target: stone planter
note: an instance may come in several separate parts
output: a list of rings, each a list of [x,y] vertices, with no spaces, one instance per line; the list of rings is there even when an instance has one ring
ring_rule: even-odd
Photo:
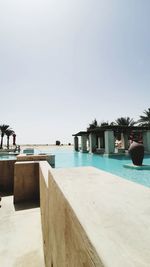
[[[129,149],[129,153],[131,156],[131,157],[133,164],[137,166],[141,166],[143,161],[144,155],[144,148],[143,144],[141,144],[137,142],[133,141],[134,142],[130,145]]]

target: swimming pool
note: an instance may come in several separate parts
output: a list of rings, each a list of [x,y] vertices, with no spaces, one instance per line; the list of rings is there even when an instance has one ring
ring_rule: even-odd
[[[54,149],[56,150],[50,151],[55,154],[55,167],[58,168],[62,168],[82,166],[92,166],[122,177],[123,178],[142,184],[148,187],[150,187],[150,170],[144,170],[128,169],[123,166],[125,164],[130,164],[131,160],[129,156],[121,155],[123,156],[112,156],[110,157],[93,154],[85,153],[75,152],[71,150],[60,150]],[[145,155],[144,159],[143,164],[150,164],[150,156]]]
[[[109,157],[95,154],[85,153],[76,152],[70,149],[63,149],[55,148],[55,149],[44,151],[37,150],[39,154],[39,152],[43,152],[48,154],[50,153],[55,154],[55,167],[58,168],[78,167],[79,166],[92,166],[97,168],[111,173],[117,175],[121,177],[149,187],[150,187],[150,170],[143,170],[129,169],[124,167],[123,165],[127,164],[131,164],[131,160],[129,156],[121,155],[123,156],[113,156]],[[15,160],[17,156],[13,155],[0,155],[0,160]],[[150,156],[146,155],[144,158],[144,160],[143,164],[149,164],[150,166]]]

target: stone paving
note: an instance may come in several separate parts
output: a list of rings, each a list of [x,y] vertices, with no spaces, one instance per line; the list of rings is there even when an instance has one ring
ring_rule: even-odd
[[[13,203],[13,196],[2,196],[1,203],[0,201],[1,206],[0,211],[0,266],[7,267],[45,267],[44,260],[42,239],[41,225],[40,208],[30,204],[14,206]]]

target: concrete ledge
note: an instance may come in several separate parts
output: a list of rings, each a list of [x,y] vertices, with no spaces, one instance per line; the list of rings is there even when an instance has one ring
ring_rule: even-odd
[[[55,155],[42,154],[40,155],[41,154],[37,155],[29,155],[21,154],[17,156],[17,161],[46,161],[53,167],[55,167]]]
[[[51,168],[49,164],[45,161],[43,161],[39,163],[39,171],[40,189],[40,199],[41,217],[42,226],[43,240],[43,245],[45,258],[46,266],[51,266],[48,261],[48,257],[45,256],[48,254],[49,247],[48,240],[49,227],[48,222],[48,210],[49,206],[48,189],[48,171],[52,169]]]
[[[48,227],[47,237],[48,243],[48,247],[46,257],[49,261],[50,266],[64,267],[69,266],[79,267],[84,266],[89,267],[94,266],[99,267],[103,266],[110,267],[149,267],[150,259],[149,246],[150,248],[150,229],[149,225],[150,219],[150,189],[145,187],[92,167],[65,169],[54,169],[49,172],[49,189]]]
[[[48,225],[48,242],[49,246],[47,252],[46,258],[49,263],[50,264],[46,266],[56,266],[61,267],[72,266],[77,267],[84,266],[88,267],[93,266],[98,266],[103,267],[103,265],[95,250],[90,241],[87,235],[71,207],[70,204],[61,191],[57,185],[55,179],[55,174],[53,172],[49,172],[49,202]]]
[[[16,159],[12,160],[1,160],[0,163],[0,190],[5,192],[6,193],[11,193],[12,195],[14,188],[14,166],[15,162],[25,161],[26,162],[31,161],[35,162],[39,161],[47,161],[51,167],[55,167],[55,155],[50,154],[38,155],[24,155],[21,154],[17,156]]]

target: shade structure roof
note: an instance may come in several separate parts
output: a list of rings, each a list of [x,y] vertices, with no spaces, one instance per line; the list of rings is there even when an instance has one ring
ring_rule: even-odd
[[[92,128],[87,128],[87,131],[81,131],[77,133],[72,135],[73,136],[78,136],[89,135],[90,133],[94,133],[96,134],[101,133],[107,130],[111,130],[115,132],[125,132],[130,133],[131,131],[135,132],[139,131],[142,132],[148,130],[150,130],[149,127],[143,126],[125,126],[121,125],[123,126],[117,125],[105,125],[107,126],[103,126]]]
[[[73,136],[79,136],[88,135],[88,132],[86,131],[81,131],[77,133],[72,135]]]

